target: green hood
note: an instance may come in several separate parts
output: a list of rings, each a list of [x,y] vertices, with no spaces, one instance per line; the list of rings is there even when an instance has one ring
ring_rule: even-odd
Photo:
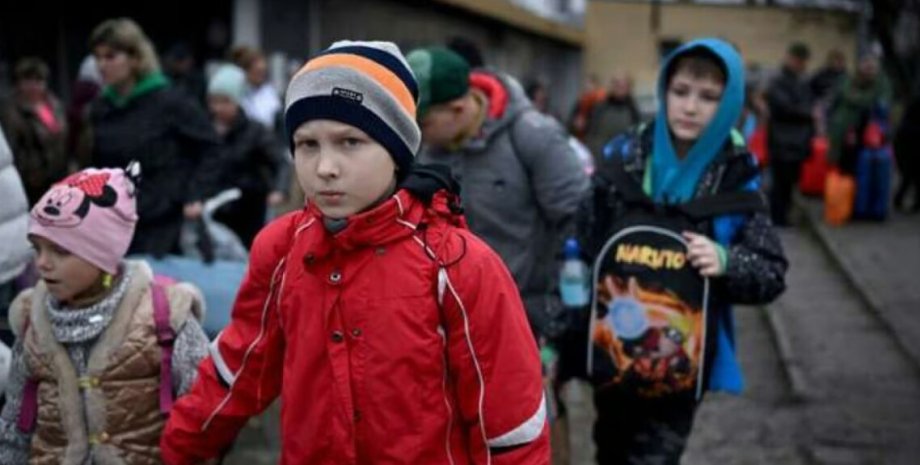
[[[170,81],[160,72],[153,72],[142,78],[138,81],[128,96],[123,96],[119,95],[111,85],[106,86],[103,91],[103,96],[117,107],[123,107],[138,97],[168,86]]]

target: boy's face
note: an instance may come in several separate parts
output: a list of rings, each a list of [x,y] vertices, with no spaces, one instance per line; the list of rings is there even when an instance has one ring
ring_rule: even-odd
[[[308,200],[314,203],[326,217],[341,219],[362,211],[374,204],[394,189],[396,184],[395,163],[386,149],[361,130],[353,126],[330,120],[311,120],[301,125],[293,135],[296,174]]]
[[[58,301],[66,304],[75,301],[92,289],[100,280],[102,271],[93,265],[46,238],[30,234],[29,239],[36,252],[35,263],[41,279],[45,282],[49,293]]]
[[[668,86],[666,99],[667,111],[667,120],[672,133],[677,140],[683,142],[691,142],[698,139],[715,115],[718,109],[724,88],[724,84],[712,77],[698,76],[685,70],[678,70],[673,76]]]
[[[420,121],[420,127],[424,143],[436,147],[443,147],[448,146],[456,140],[460,135],[464,128],[464,120],[463,116],[464,108],[462,101],[459,99],[454,101],[432,106]]]

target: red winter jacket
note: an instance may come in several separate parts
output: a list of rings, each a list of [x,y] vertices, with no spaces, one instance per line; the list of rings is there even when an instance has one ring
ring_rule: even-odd
[[[549,443],[539,357],[515,284],[500,258],[462,225],[462,218],[449,214],[447,193],[438,193],[429,208],[403,190],[375,209],[349,218],[348,227],[334,235],[324,229],[320,212],[311,208],[285,216],[268,225],[256,238],[249,269],[236,300],[231,323],[212,345],[211,354],[201,365],[195,387],[176,403],[160,443],[166,464],[196,464],[228,447],[248,418],[264,410],[278,395],[282,395],[282,464],[465,464],[549,464]]]

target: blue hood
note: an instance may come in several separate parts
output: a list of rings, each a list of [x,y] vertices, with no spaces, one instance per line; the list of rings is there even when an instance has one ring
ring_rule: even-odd
[[[741,113],[744,101],[744,70],[742,58],[731,45],[721,39],[705,38],[692,41],[678,48],[666,58],[659,73],[658,92],[660,103],[655,122],[652,163],[652,196],[657,202],[679,203],[688,201],[693,197],[699,180],[708,165],[722,149]],[[667,120],[667,70],[677,57],[691,50],[704,48],[719,58],[722,62],[727,73],[727,80],[717,113],[683,160],[677,158]]]

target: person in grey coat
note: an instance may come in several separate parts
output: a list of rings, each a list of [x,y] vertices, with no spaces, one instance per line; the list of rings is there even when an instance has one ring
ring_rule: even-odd
[[[587,175],[568,142],[568,136],[559,123],[535,109],[516,80],[506,75],[485,70],[472,71],[462,57],[445,48],[434,47],[415,50],[406,57],[419,83],[419,111],[424,147],[418,158],[419,162],[448,165],[459,181],[465,214],[471,229],[488,243],[502,258],[514,277],[526,307],[532,328],[538,337],[553,338],[564,328],[560,324],[561,305],[556,292],[558,265],[556,258],[567,233],[573,229],[572,221],[589,186]]]
[[[0,389],[5,385],[9,363],[9,352],[4,342],[12,339],[6,324],[6,316],[9,305],[15,295],[14,280],[24,269],[31,257],[30,246],[27,240],[28,216],[28,205],[22,182],[13,162],[12,152],[0,127],[0,199],[4,199],[0,204],[0,339]]]

